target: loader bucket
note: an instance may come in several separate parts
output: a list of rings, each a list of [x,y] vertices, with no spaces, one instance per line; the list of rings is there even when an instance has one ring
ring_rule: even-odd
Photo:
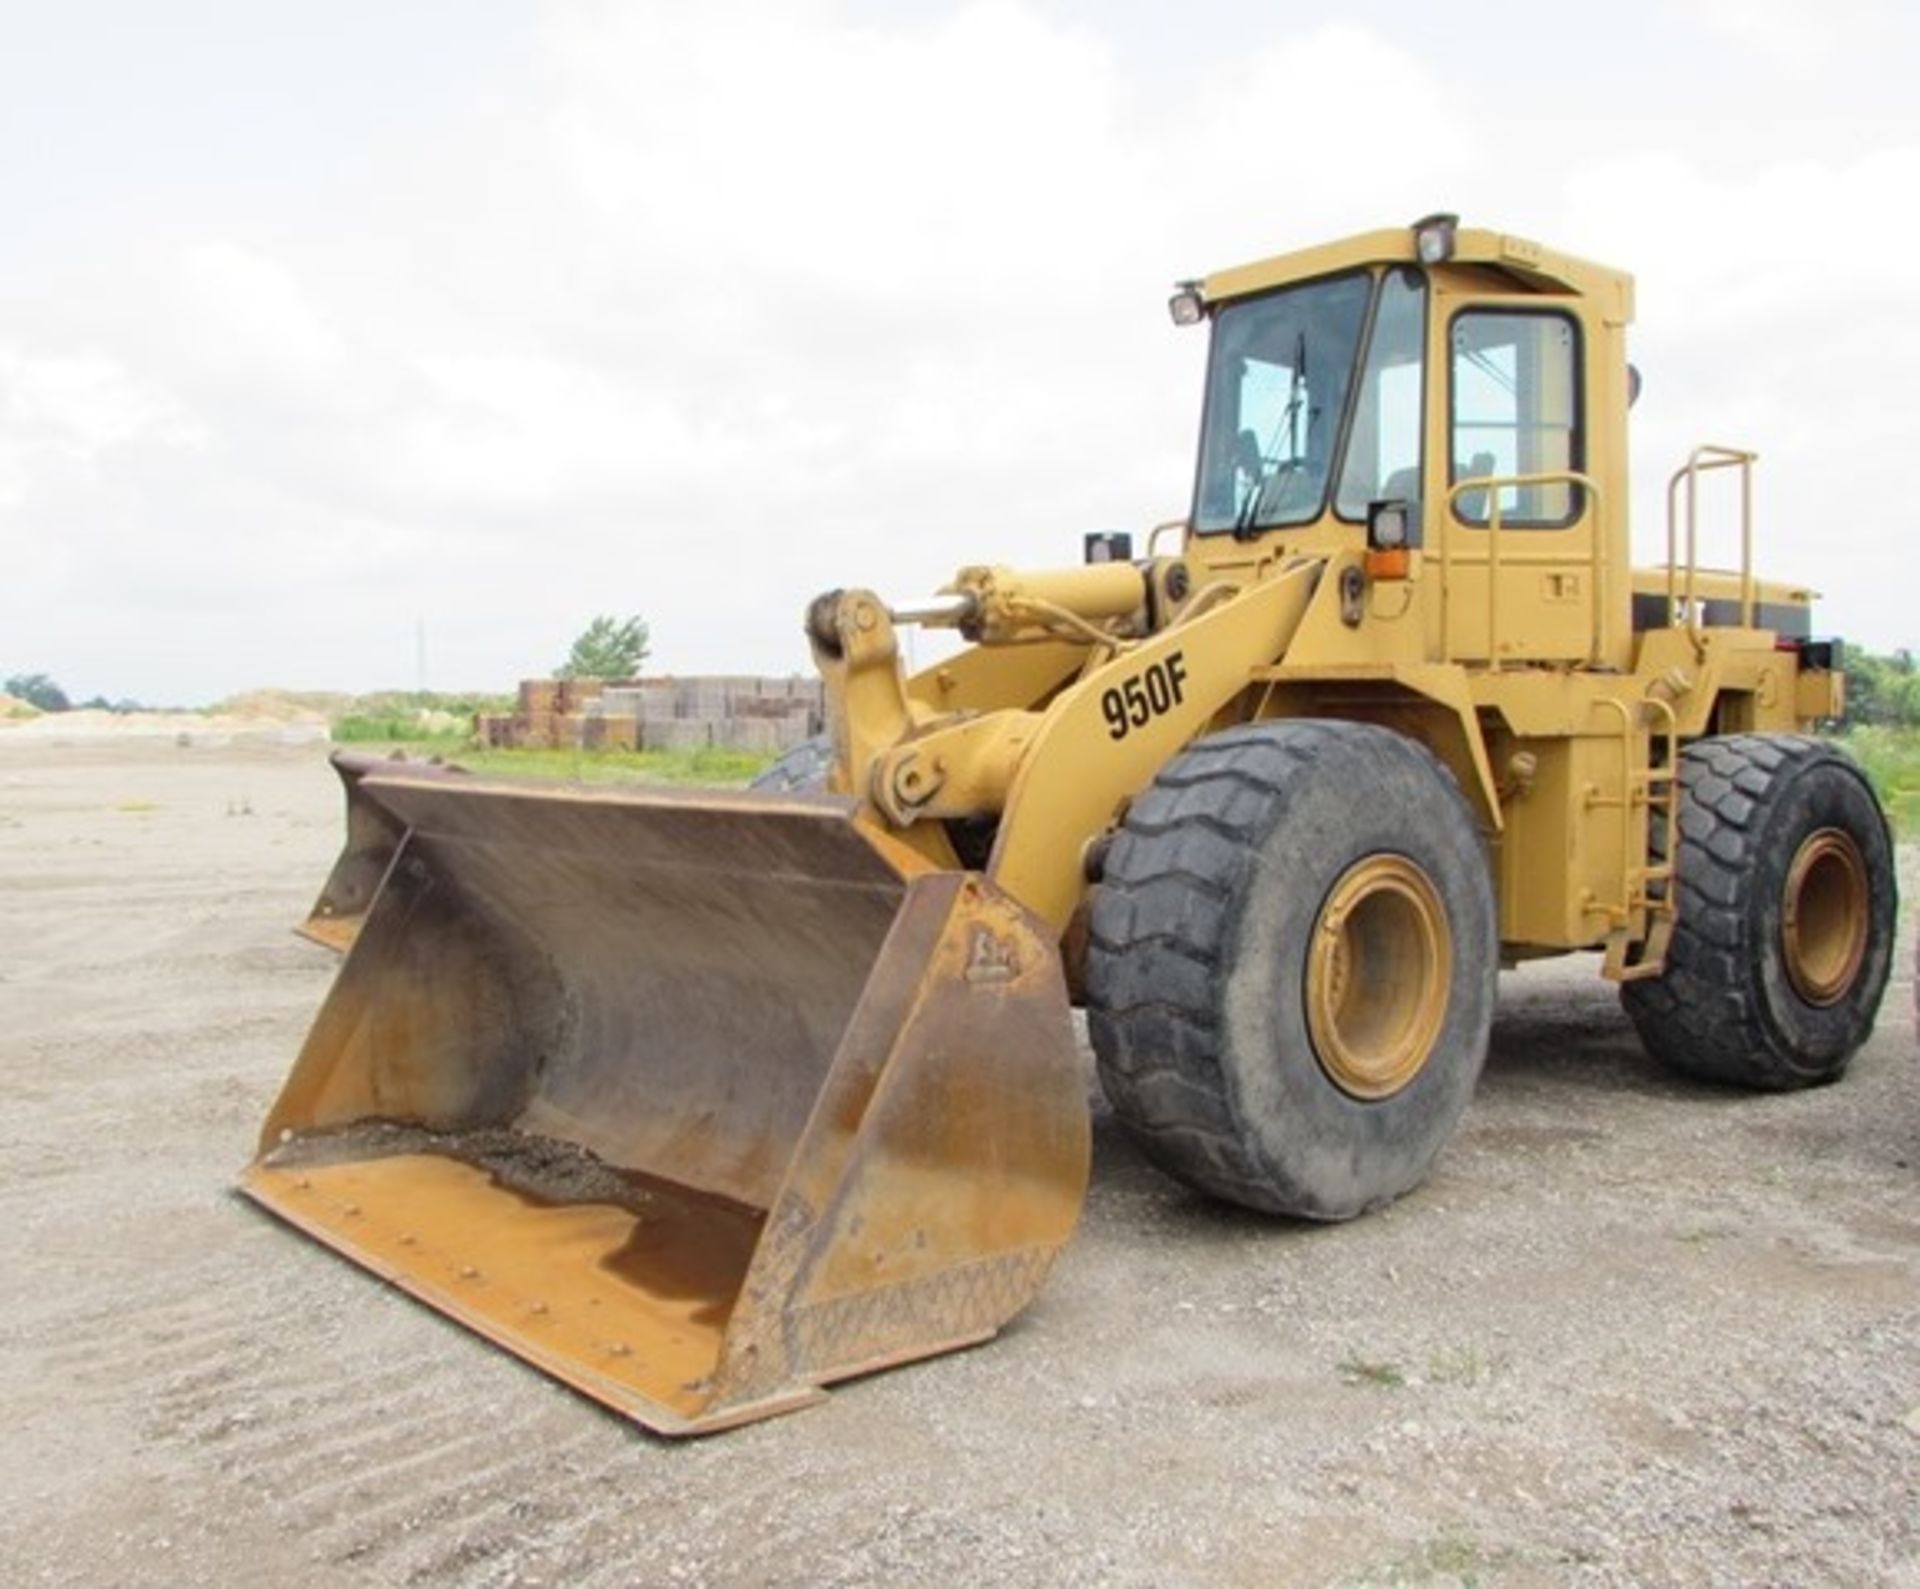
[[[346,842],[305,921],[295,930],[314,942],[343,953],[350,947],[404,834],[404,827],[384,806],[360,793],[360,783],[368,772],[393,763],[369,756],[335,752],[330,760],[343,785],[346,798]],[[441,777],[458,775],[454,769],[415,763],[410,770],[421,775]]]
[[[374,766],[360,771],[349,793],[399,835],[357,934],[263,1133],[242,1189],[272,1212],[589,1395],[668,1435],[715,1430],[809,1403],[833,1380],[986,1339],[1032,1299],[1079,1215],[1090,1156],[1085,1094],[1056,945],[1034,916],[976,874],[940,871],[856,819],[853,801],[768,795],[586,790]]]

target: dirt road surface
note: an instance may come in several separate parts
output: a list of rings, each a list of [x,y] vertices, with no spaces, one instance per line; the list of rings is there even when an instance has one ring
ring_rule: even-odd
[[[699,1443],[669,1444],[644,1435],[242,1204],[229,1187],[332,974],[333,958],[289,933],[338,847],[339,797],[317,749],[16,745],[0,747],[0,1545],[8,1583],[70,1585],[1691,1584],[1920,1585],[1920,1080],[1905,951],[1875,1039],[1841,1085],[1787,1098],[1729,1095],[1670,1078],[1644,1057],[1590,959],[1507,975],[1490,1064],[1464,1129],[1426,1188],[1380,1216],[1324,1231],[1275,1224],[1205,1204],[1151,1170],[1100,1110],[1085,1226],[1039,1304],[994,1345],[841,1387],[822,1408]]]

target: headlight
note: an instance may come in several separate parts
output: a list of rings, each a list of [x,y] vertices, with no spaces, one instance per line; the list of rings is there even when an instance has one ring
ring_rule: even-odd
[[[1458,216],[1450,213],[1435,213],[1415,223],[1416,253],[1422,265],[1435,266],[1452,258],[1455,246],[1455,237],[1459,221]]]
[[[1409,545],[1409,512],[1407,503],[1397,501],[1373,503],[1370,509],[1368,527],[1368,543],[1372,548],[1380,550],[1400,550]]]

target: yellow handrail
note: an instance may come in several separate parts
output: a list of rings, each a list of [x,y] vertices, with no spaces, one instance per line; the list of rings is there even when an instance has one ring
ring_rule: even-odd
[[[1686,631],[1697,656],[1703,648],[1697,612],[1697,504],[1699,475],[1713,470],[1734,467],[1741,470],[1741,536],[1740,595],[1742,627],[1753,627],[1757,617],[1752,555],[1752,466],[1759,454],[1749,450],[1704,444],[1694,448],[1685,464],[1669,478],[1667,494],[1667,598],[1670,614],[1682,596],[1677,547],[1676,496],[1682,479],[1686,482],[1686,543],[1684,601]]]
[[[1595,905],[1615,927],[1608,940],[1604,974],[1614,981],[1638,980],[1660,974],[1678,905],[1674,882],[1678,833],[1677,786],[1679,747],[1678,720],[1671,704],[1650,693],[1631,703],[1607,696],[1594,703],[1619,715],[1622,791],[1619,801],[1591,792],[1588,804],[1605,809],[1617,804],[1621,814],[1622,890],[1619,906]],[[1660,865],[1652,864],[1649,854],[1635,845],[1634,814],[1641,803],[1648,809],[1648,849],[1656,817],[1663,827]],[[1646,771],[1635,771],[1637,714],[1643,711],[1653,714]],[[1640,960],[1628,964],[1634,910],[1644,908],[1647,913]],[[1664,764],[1653,765],[1651,738],[1665,742]],[[1657,896],[1651,885],[1661,885]]]
[[[1444,501],[1450,511],[1460,495],[1472,489],[1487,492],[1488,572],[1488,652],[1490,671],[1500,671],[1498,612],[1501,530],[1500,492],[1506,488],[1553,484],[1569,484],[1589,494],[1592,506],[1591,560],[1593,600],[1588,661],[1596,664],[1602,660],[1601,635],[1604,612],[1605,549],[1601,532],[1601,489],[1591,477],[1579,471],[1551,471],[1520,475],[1471,477],[1452,484]],[[1451,546],[1457,521],[1450,515],[1441,535],[1441,596],[1440,611],[1442,661],[1452,661],[1449,623],[1451,578],[1455,558]],[[1584,502],[1580,513],[1565,528],[1573,528],[1589,511]],[[1460,560],[1468,563],[1482,561],[1476,558]]]

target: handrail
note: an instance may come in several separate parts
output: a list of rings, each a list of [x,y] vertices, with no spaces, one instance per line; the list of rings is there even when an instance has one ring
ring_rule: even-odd
[[[1737,466],[1741,472],[1741,528],[1740,595],[1742,627],[1753,628],[1758,613],[1752,556],[1752,466],[1759,456],[1753,451],[1710,444],[1695,446],[1684,465],[1669,478],[1667,493],[1667,597],[1670,616],[1681,595],[1677,546],[1676,497],[1681,480],[1686,480],[1686,546],[1684,603],[1686,632],[1697,657],[1703,649],[1696,599],[1697,582],[1698,478],[1703,473]]]
[[[1670,703],[1650,693],[1630,702],[1603,696],[1595,704],[1618,714],[1620,730],[1621,795],[1617,801],[1589,787],[1587,803],[1596,808],[1619,807],[1621,824],[1622,888],[1618,906],[1595,903],[1592,908],[1606,915],[1613,929],[1607,936],[1603,975],[1619,983],[1661,975],[1679,904],[1674,881],[1679,839],[1677,788],[1679,749],[1678,717]],[[1654,714],[1648,745],[1648,765],[1643,773],[1635,768],[1637,713]],[[1634,910],[1645,909],[1640,959],[1630,962]],[[1647,809],[1646,847],[1636,846],[1634,816],[1640,805]],[[1660,863],[1651,862],[1655,820],[1661,823]],[[1654,765],[1653,738],[1664,741],[1665,762]]]
[[[1610,921],[1621,927],[1630,926],[1635,901],[1633,824],[1636,771],[1634,763],[1636,702],[1631,706],[1618,698],[1602,696],[1594,704],[1615,711],[1620,718],[1621,797],[1618,803],[1621,814],[1621,846],[1622,892],[1619,907],[1608,907]],[[1608,800],[1590,796],[1591,803],[1596,806],[1611,804]]]
[[[1487,492],[1488,571],[1488,654],[1490,671],[1499,672],[1498,584],[1502,523],[1499,493],[1506,488],[1567,483],[1589,494],[1591,501],[1591,562],[1593,599],[1588,662],[1596,664],[1603,660],[1601,632],[1604,613],[1605,550],[1600,519],[1601,489],[1591,477],[1580,471],[1564,470],[1509,476],[1475,476],[1453,483],[1445,496],[1446,507],[1452,510],[1458,497],[1469,489]],[[1441,537],[1441,661],[1452,661],[1449,622],[1451,581],[1453,564],[1452,540],[1455,523],[1471,523],[1450,513]],[[1590,513],[1583,502],[1581,514],[1563,528],[1571,528]],[[1481,559],[1462,559],[1470,564]]]
[[[1649,693],[1640,702],[1663,720],[1655,731],[1664,739],[1667,753],[1664,767],[1657,772],[1650,768],[1648,773],[1650,817],[1653,800],[1651,790],[1655,780],[1667,784],[1664,818],[1665,828],[1664,860],[1659,867],[1649,867],[1645,874],[1646,881],[1662,883],[1666,915],[1677,915],[1678,901],[1674,885],[1680,838],[1678,824],[1679,732],[1678,714],[1671,703]]]
[[[1163,534],[1173,531],[1188,532],[1189,520],[1182,518],[1156,524],[1148,533],[1146,544],[1146,554],[1149,558],[1155,555],[1154,548]]]

